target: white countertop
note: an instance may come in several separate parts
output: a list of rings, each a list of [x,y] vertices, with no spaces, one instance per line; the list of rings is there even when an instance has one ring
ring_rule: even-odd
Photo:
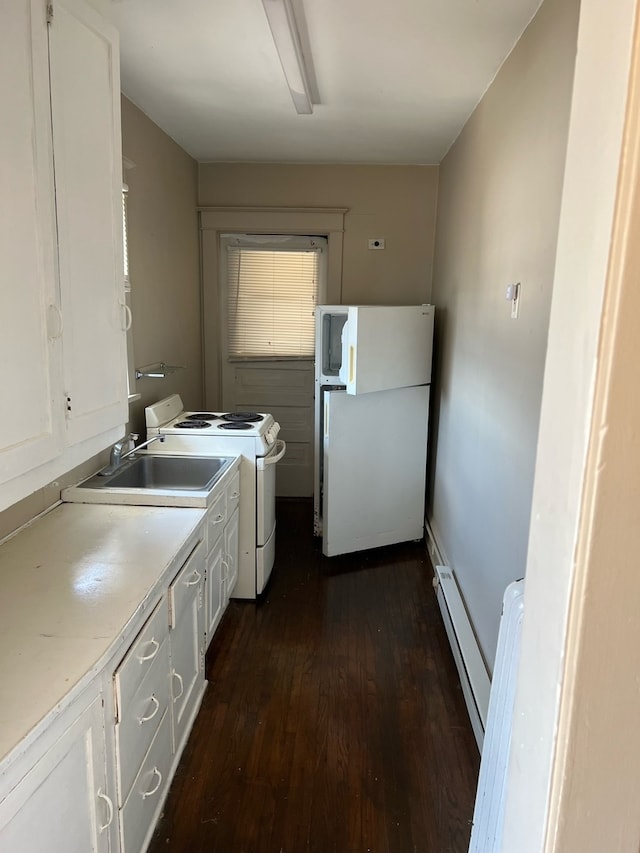
[[[101,666],[123,640],[122,633],[133,618],[147,612],[158,599],[160,588],[158,582],[205,517],[204,509],[73,504],[62,504],[0,546],[0,762],[42,720]]]

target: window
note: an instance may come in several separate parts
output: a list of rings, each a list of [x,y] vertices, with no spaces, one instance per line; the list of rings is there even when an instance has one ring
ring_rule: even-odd
[[[222,256],[226,318],[227,355],[229,359],[290,358],[312,358],[314,351],[314,310],[319,300],[325,275],[327,240],[321,237],[247,236],[226,235],[222,237]]]
[[[135,393],[135,374],[133,344],[131,301],[131,291],[129,269],[128,213],[127,209],[128,197],[128,185],[122,184],[122,221],[123,243],[123,266],[124,300],[128,317],[126,337],[127,345],[128,383],[128,393],[130,402],[134,399],[138,399],[140,395]]]
[[[122,190],[122,219],[123,241],[123,269],[125,292],[130,290],[129,266],[128,245],[128,225],[127,212],[128,190],[128,186],[123,183]]]

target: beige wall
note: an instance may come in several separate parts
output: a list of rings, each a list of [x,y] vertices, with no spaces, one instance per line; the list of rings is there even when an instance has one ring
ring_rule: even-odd
[[[435,463],[430,513],[434,531],[457,576],[485,658],[492,669],[503,592],[508,583],[524,575],[541,396],[576,43],[579,0],[546,0],[441,165],[433,293],[437,322],[437,369],[440,405],[436,420]],[[510,319],[510,303],[504,298],[507,284],[521,282],[520,317]]]
[[[180,393],[187,409],[199,409],[202,404],[202,387],[199,258],[196,202],[197,198],[197,163],[124,96],[122,102],[123,155],[135,165],[126,169],[125,180],[129,188],[128,210],[130,275],[132,287],[133,337],[135,366],[161,361],[187,368],[162,379],[140,379],[135,389],[143,399],[131,406],[131,429],[142,434],[144,430],[143,406],[172,393]]]
[[[199,170],[199,202],[201,206],[332,207],[346,207],[343,264],[342,303],[409,304],[428,302],[430,298],[438,171],[436,166],[361,166],[238,164],[203,163]],[[367,239],[385,237],[387,247],[380,252],[367,249]]]

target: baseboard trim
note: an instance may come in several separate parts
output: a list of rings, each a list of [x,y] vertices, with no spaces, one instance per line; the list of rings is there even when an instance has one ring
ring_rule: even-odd
[[[435,574],[434,583],[438,602],[454,660],[459,674],[462,690],[473,731],[480,751],[482,750],[488,710],[491,681],[465,606],[455,575],[451,568],[436,561],[438,557],[442,557],[442,553],[432,527],[427,525],[427,547],[434,563]]]

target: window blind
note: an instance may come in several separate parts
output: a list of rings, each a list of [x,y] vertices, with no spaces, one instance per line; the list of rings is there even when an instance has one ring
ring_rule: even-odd
[[[227,350],[229,358],[294,357],[311,357],[314,352],[314,310],[317,303],[322,246],[314,245],[301,249],[267,246],[227,246],[226,262]]]

